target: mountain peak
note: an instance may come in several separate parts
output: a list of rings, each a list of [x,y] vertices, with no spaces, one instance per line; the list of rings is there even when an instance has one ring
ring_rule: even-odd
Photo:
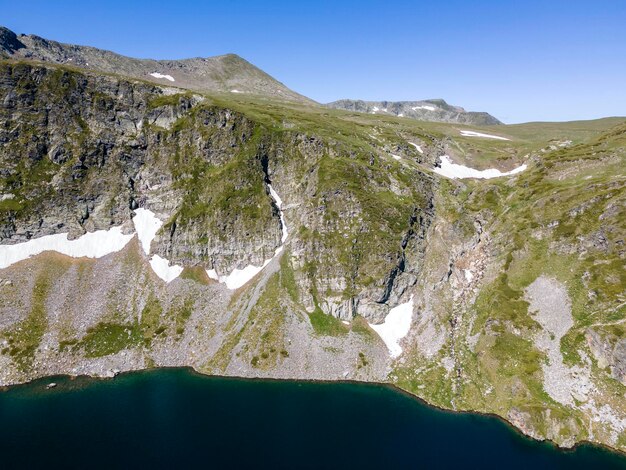
[[[20,49],[25,47],[23,43],[19,40],[16,34],[12,31],[5,27],[0,26],[0,52],[11,54]]]
[[[219,93],[244,93],[276,99],[312,103],[309,99],[293,91],[237,54],[231,53],[212,57],[171,60],[138,59],[125,56],[117,53],[88,46],[66,44],[33,35],[18,35],[6,28],[0,26],[0,53],[11,58],[67,65],[149,81],[164,85],[173,86],[198,92]]]

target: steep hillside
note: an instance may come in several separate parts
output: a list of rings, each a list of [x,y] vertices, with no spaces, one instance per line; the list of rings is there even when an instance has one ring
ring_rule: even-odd
[[[344,99],[329,103],[325,106],[333,108],[375,114],[383,114],[426,121],[454,123],[482,126],[503,124],[498,119],[485,112],[469,112],[459,106],[452,106],[441,99],[414,101],[400,101],[396,102],[386,101],[368,101]]]
[[[624,269],[626,120],[488,127],[416,121],[237,94],[196,93],[119,76],[12,59],[0,64],[0,386],[54,374],[114,375],[117,371],[186,364],[206,373],[253,377],[381,381],[393,383],[440,407],[496,413],[530,435],[570,446],[584,438],[626,450],[625,273]]]
[[[16,59],[25,59],[69,66],[130,77],[199,92],[244,93],[268,97],[280,100],[291,100],[312,103],[309,99],[294,92],[261,70],[235,54],[229,54],[205,58],[193,58],[181,60],[164,60],[136,59],[93,47],[65,44],[32,35],[18,35],[7,29],[0,26],[0,55]]]

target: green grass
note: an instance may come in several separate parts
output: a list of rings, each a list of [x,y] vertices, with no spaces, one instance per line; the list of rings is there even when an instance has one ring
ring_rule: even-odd
[[[52,280],[49,272],[43,271],[38,274],[32,293],[31,302],[31,309],[27,317],[11,329],[7,335],[9,345],[8,352],[13,359],[20,370],[27,371],[31,369],[34,356],[48,325],[45,303],[51,289],[52,284]]]
[[[185,267],[181,273],[180,278],[190,280],[203,285],[209,285],[210,281],[205,269],[200,266],[193,267]]]
[[[192,95],[189,91],[188,92],[170,95],[160,95],[152,97],[148,100],[147,105],[148,109],[153,109],[166,106],[176,106],[182,103],[180,101],[189,100]]]
[[[125,349],[136,347],[142,345],[145,338],[143,333],[137,324],[119,324],[103,322],[88,329],[86,334],[81,340],[74,343],[70,342],[71,350],[81,349],[86,357],[90,357],[95,358],[115,354]]]
[[[286,251],[282,256],[280,262],[281,269],[280,272],[280,278],[281,286],[288,294],[290,299],[296,304],[298,304],[300,298],[298,286],[297,285],[293,268],[291,264],[291,259],[290,252]]]
[[[338,319],[330,315],[325,314],[318,306],[313,312],[308,315],[315,334],[326,336],[344,336],[349,332],[349,328]]]

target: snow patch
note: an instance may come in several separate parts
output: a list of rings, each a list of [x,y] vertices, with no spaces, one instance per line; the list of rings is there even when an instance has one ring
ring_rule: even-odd
[[[438,174],[452,179],[463,178],[470,178],[489,179],[499,177],[513,175],[524,171],[527,167],[526,163],[508,172],[504,172],[504,173],[497,169],[478,170],[461,165],[452,162],[449,156],[443,155],[441,158],[441,166],[433,169],[434,172]]]
[[[175,80],[171,75],[163,74],[156,72],[152,72],[154,73],[150,73],[149,75],[156,78],[166,79],[172,82],[176,81]]]
[[[381,338],[388,348],[392,358],[397,358],[402,352],[402,348],[398,342],[408,334],[411,324],[413,312],[413,296],[409,301],[399,305],[391,309],[385,319],[384,323],[378,325],[370,324],[370,326]]]
[[[417,144],[412,142],[407,142],[411,145],[414,146],[417,151],[421,154],[423,154],[424,153],[420,145]]]
[[[46,251],[54,251],[75,258],[85,257],[90,258],[99,258],[123,249],[129,241],[133,238],[134,234],[123,234],[121,227],[114,227],[108,230],[101,230],[87,233],[74,240],[67,240],[68,233],[49,235],[27,241],[27,242],[10,245],[0,245],[0,270],[13,264]]]
[[[132,218],[137,235],[145,254],[149,256],[151,248],[151,244],[158,231],[162,226],[163,222],[155,216],[153,212],[147,209],[139,208],[134,211],[136,215]],[[183,266],[174,265],[170,266],[169,261],[155,254],[149,260],[150,265],[157,276],[167,283],[171,282],[181,274],[183,270]]]
[[[274,200],[280,212],[280,218],[282,234],[281,239],[281,243],[284,244],[287,238],[288,234],[287,227],[285,222],[282,208],[282,204],[283,204],[281,199],[271,185],[268,184],[269,191],[271,196]]]
[[[252,279],[278,255],[282,252],[286,240],[288,236],[287,227],[284,218],[284,214],[282,208],[282,201],[271,185],[268,185],[270,195],[276,204],[280,211],[280,217],[282,233],[281,240],[281,245],[276,249],[273,257],[264,261],[261,267],[249,265],[241,269],[236,268],[228,275],[219,275],[215,269],[206,270],[208,276],[212,279],[225,284],[228,289],[233,290],[240,288]]]
[[[230,93],[242,93],[242,92],[236,89],[234,89],[230,91],[232,92]]]
[[[437,109],[433,106],[425,105],[422,106],[417,106],[410,108],[415,111],[419,110],[423,110],[434,111]]]
[[[481,133],[473,131],[461,130],[460,132],[462,136],[474,137],[478,137],[494,139],[508,141],[510,141],[510,139],[504,137]]]
[[[401,157],[397,155],[393,154],[391,154],[393,158],[397,160],[401,160]]]
[[[134,233],[122,234],[122,228],[118,226],[110,229],[90,232],[74,240],[67,240],[67,233],[44,236],[17,244],[0,246],[0,270],[13,264],[46,251],[54,251],[75,258],[99,258],[118,251],[122,250],[135,235]],[[135,211],[136,215],[132,218],[141,246],[145,253],[149,256],[151,243],[157,232],[163,224],[150,210],[140,208]],[[169,261],[155,254],[150,260],[150,265],[157,275],[166,282],[170,282],[181,274],[183,268],[180,266],[169,266]]]
[[[167,283],[171,282],[175,279],[181,274],[183,270],[183,266],[174,265],[170,266],[168,260],[160,257],[161,256],[154,254],[150,260],[150,265],[157,276]]]
[[[132,219],[141,245],[146,255],[149,255],[152,241],[155,238],[156,234],[163,224],[163,222],[157,218],[152,211],[142,208],[135,209],[135,215]]]

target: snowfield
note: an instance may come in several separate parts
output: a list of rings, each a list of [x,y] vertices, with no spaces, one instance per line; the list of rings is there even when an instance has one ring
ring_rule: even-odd
[[[149,210],[141,208],[135,210],[135,215],[132,219],[141,245],[146,255],[149,255],[150,251],[151,243],[163,223]]]
[[[271,185],[268,185],[270,195],[275,202],[280,211],[280,219],[282,231],[281,242],[282,244],[276,249],[273,257],[264,261],[264,263],[260,266],[249,265],[241,269],[236,268],[228,275],[219,275],[215,269],[206,270],[208,276],[212,279],[225,284],[228,289],[233,290],[240,288],[247,283],[266,267],[274,258],[282,252],[284,244],[288,236],[287,227],[284,218],[281,199]]]
[[[461,130],[460,132],[462,136],[473,137],[478,137],[494,139],[508,141],[510,141],[510,139],[504,137],[481,133],[473,131]]]
[[[425,105],[422,106],[417,106],[410,108],[415,111],[419,110],[423,110],[434,111],[437,109],[433,106]]]
[[[155,254],[149,261],[150,265],[157,276],[167,283],[169,283],[178,277],[183,271],[183,267],[176,265],[170,266],[168,260],[160,257],[160,256]]]
[[[374,324],[369,325],[381,338],[388,348],[392,358],[397,358],[402,352],[402,348],[398,342],[408,334],[411,324],[413,312],[413,297],[408,302],[399,305],[391,309],[385,319],[384,323],[378,325]]]
[[[156,78],[166,79],[172,82],[176,81],[175,80],[171,75],[163,74],[156,72],[152,72],[154,73],[150,73],[149,75]]]
[[[108,230],[101,230],[87,233],[74,240],[67,240],[68,233],[49,235],[12,245],[0,245],[0,269],[4,269],[10,265],[47,251],[54,251],[75,258],[85,257],[90,258],[99,258],[123,249],[129,241],[133,238],[134,234],[123,234],[121,227],[114,227]]]
[[[478,170],[451,162],[450,156],[444,155],[441,158],[441,166],[433,168],[433,171],[438,174],[453,179],[473,178],[484,179],[489,179],[499,177],[513,175],[524,171],[527,167],[526,163],[508,172],[504,172],[504,173],[497,169]]]
[[[140,242],[145,254],[149,256],[151,248],[151,241],[155,238],[156,234],[163,224],[161,220],[157,218],[153,212],[143,208],[135,209],[135,215],[132,219]],[[155,254],[150,259],[150,265],[157,276],[167,283],[171,282],[182,273],[184,267],[175,265],[170,266],[169,261]]]

